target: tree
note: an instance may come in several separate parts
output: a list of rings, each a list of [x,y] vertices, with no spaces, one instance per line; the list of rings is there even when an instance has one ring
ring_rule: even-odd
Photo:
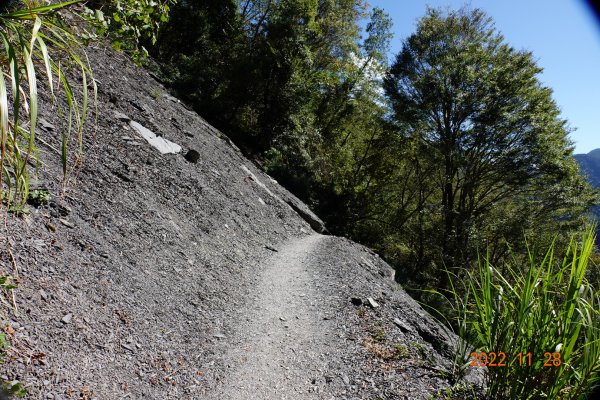
[[[502,235],[512,233],[522,235],[531,224],[552,224],[559,226],[576,219],[597,197],[581,177],[574,160],[567,122],[560,118],[560,112],[552,98],[552,91],[539,81],[538,76],[541,71],[530,52],[516,50],[506,43],[487,15],[479,9],[443,12],[437,9],[428,9],[426,16],[419,21],[417,31],[406,40],[385,80],[385,87],[398,133],[416,145],[437,169],[428,178],[436,188],[440,221],[437,231],[442,263],[450,270],[466,265],[473,259],[478,246],[484,246],[492,236],[485,236],[494,216],[502,215],[511,209],[515,212],[505,218],[504,225],[491,229]],[[436,212],[435,206],[421,209]]]
[[[210,122],[228,134],[249,155],[260,161],[265,168],[281,182],[305,200],[316,197],[315,185],[332,187],[344,179],[332,178],[340,171],[350,171],[356,143],[361,148],[365,134],[357,127],[374,125],[371,116],[376,93],[369,74],[383,63],[389,40],[390,19],[382,10],[374,9],[367,30],[367,38],[362,41],[359,19],[367,16],[365,0],[237,0],[219,1],[212,0],[204,2],[181,1],[173,8],[170,21],[160,33],[158,44],[151,52],[159,61],[166,80]]]

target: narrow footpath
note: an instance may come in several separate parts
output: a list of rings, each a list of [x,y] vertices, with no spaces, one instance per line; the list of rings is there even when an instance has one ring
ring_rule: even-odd
[[[210,395],[210,399],[303,399],[322,398],[317,387],[310,384],[313,377],[322,375],[326,368],[332,347],[333,331],[329,329],[328,320],[323,318],[322,311],[327,300],[319,292],[318,266],[314,261],[314,255],[325,236],[315,234],[289,243],[266,260],[254,294],[253,303],[249,304],[232,342],[231,350],[225,357],[225,361],[231,372],[216,393]]]

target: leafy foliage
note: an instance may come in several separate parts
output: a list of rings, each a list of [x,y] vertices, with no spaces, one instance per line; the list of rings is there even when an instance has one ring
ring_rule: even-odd
[[[178,0],[93,0],[88,2],[87,19],[95,23],[97,34],[109,37],[114,48],[118,50],[125,50],[131,52],[133,59],[139,63],[146,59],[148,55],[146,46],[156,44],[159,27],[168,20],[171,6]]]
[[[445,15],[440,10],[430,9],[418,25],[417,31],[406,40],[385,81],[386,92],[393,108],[393,121],[397,133],[416,150],[421,168],[428,172],[419,178],[424,193],[415,193],[421,200],[414,212],[429,221],[417,222],[418,237],[433,236],[434,240],[426,243],[434,261],[451,269],[466,265],[475,258],[476,250],[491,242],[500,244],[493,251],[494,255],[504,246],[502,242],[517,243],[520,236],[530,230],[547,229],[556,230],[581,223],[577,216],[597,200],[597,195],[582,178],[574,161],[567,123],[559,117],[559,110],[551,97],[551,90],[543,86],[537,78],[540,70],[530,52],[518,51],[508,45],[494,28],[491,19],[479,10],[452,11]]]
[[[600,298],[596,289],[585,280],[586,271],[594,243],[593,229],[588,229],[579,242],[572,238],[562,262],[556,254],[554,243],[546,253],[529,252],[527,257],[522,258],[515,256],[500,267],[490,264],[489,257],[480,261],[477,273],[469,273],[467,295],[464,301],[457,304],[458,308],[465,309],[461,323],[469,334],[468,338],[475,351],[506,353],[505,367],[490,367],[486,368],[487,392],[486,398],[495,400],[552,398],[569,399],[578,399],[590,392],[597,382],[600,368]],[[472,352],[462,354],[468,363],[473,362]],[[515,355],[531,353],[531,358],[518,359]]]
[[[366,39],[361,41],[358,21],[366,15],[366,5],[360,0],[330,1],[248,1],[181,2],[174,7],[171,20],[160,33],[158,44],[152,53],[161,63],[166,80],[208,120],[233,138],[243,150],[255,157],[277,178],[306,200],[315,203],[327,200],[318,194],[332,191],[332,179],[339,182],[338,192],[346,179],[338,175],[338,170],[350,174],[353,154],[352,145],[369,139],[372,132],[362,133],[360,127],[373,125],[372,113],[378,113],[375,76],[384,72],[382,66],[390,36],[390,20],[380,9],[373,12]]]
[[[20,382],[5,382],[0,379],[0,395],[3,398],[11,398],[8,396],[15,396],[21,398],[25,397],[27,394],[26,390]],[[0,332],[0,365],[2,365],[6,350],[8,348],[8,344],[6,336],[3,332]],[[0,284],[0,288],[3,286]]]
[[[51,195],[47,192],[49,191],[35,189],[37,190],[30,191],[29,194],[28,201],[35,206],[45,205],[49,203]]]
[[[0,50],[3,54],[2,73],[0,77],[0,142],[2,173],[0,177],[0,184],[5,192],[4,200],[18,209],[27,201],[29,189],[29,164],[37,165],[36,130],[38,119],[38,92],[39,76],[42,74],[60,115],[67,120],[67,126],[62,130],[59,142],[64,175],[67,175],[72,136],[76,136],[77,150],[75,161],[80,157],[82,149],[83,126],[87,116],[88,100],[88,82],[96,90],[95,83],[91,77],[90,69],[79,54],[80,44],[76,38],[61,21],[56,12],[71,6],[78,1],[61,2],[49,5],[38,5],[34,0],[23,4],[17,3],[14,8],[4,9],[0,14]],[[77,93],[68,76],[73,69],[78,70],[81,82],[81,92]],[[66,114],[61,107],[59,96],[67,103]]]

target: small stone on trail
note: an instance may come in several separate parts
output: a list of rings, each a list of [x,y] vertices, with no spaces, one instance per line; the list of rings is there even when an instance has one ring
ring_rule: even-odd
[[[356,297],[352,297],[351,299],[351,303],[356,306],[359,306],[363,304],[363,302],[361,298]]]
[[[65,226],[71,228],[75,228],[75,225],[67,220],[63,219],[59,219],[60,222]]]
[[[51,210],[51,214],[53,217],[66,216],[70,214],[71,213],[71,209],[67,204],[60,200],[51,199],[50,203],[49,203]]]
[[[49,300],[48,299],[48,296],[46,292],[42,289],[40,289],[39,294],[40,294],[40,298],[45,301]]]
[[[132,347],[124,343],[121,343],[121,346],[126,349],[133,352],[134,351]]]
[[[285,321],[287,320],[283,317],[279,317],[279,318],[281,321]]]
[[[73,315],[69,313],[70,314],[65,315],[61,320],[64,324],[68,324],[71,323],[73,316]]]
[[[399,327],[404,333],[411,331],[412,329],[401,320],[397,318],[396,317],[393,321],[395,325]]]
[[[191,149],[185,154],[184,158],[189,162],[195,164],[199,161],[200,157],[200,153],[198,151]]]
[[[343,374],[342,377],[342,379],[345,385],[349,385],[350,384],[350,380],[348,376],[345,374]]]
[[[372,308],[376,308],[380,306],[379,305],[373,298],[369,297],[368,299],[367,297],[367,300],[369,304]]]
[[[126,115],[125,114],[118,111],[114,111],[113,113],[116,119],[117,119],[124,122],[128,122],[132,119]]]
[[[55,129],[55,126],[44,119],[40,118],[39,120],[40,126],[43,130],[50,131]]]
[[[227,337],[223,334],[219,333],[215,334],[212,336],[219,339],[224,339]]]

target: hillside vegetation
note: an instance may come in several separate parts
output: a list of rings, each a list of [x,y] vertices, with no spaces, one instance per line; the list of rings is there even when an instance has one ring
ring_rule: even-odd
[[[377,299],[394,306],[419,307],[372,279],[377,269],[353,247],[350,260],[331,273],[331,289],[318,291],[328,305],[345,311],[336,319],[336,335],[349,335],[341,315],[358,325],[372,317],[383,327],[362,344],[380,359],[403,367],[426,358],[381,352],[393,347],[384,334],[393,325],[405,333],[395,346],[406,346],[413,339],[437,360],[455,359],[428,381],[438,397],[457,398],[486,395],[490,399],[584,398],[598,380],[600,350],[597,269],[588,267],[593,256],[590,210],[600,202],[595,153],[575,159],[567,121],[562,119],[550,89],[541,83],[534,53],[513,48],[483,11],[467,7],[457,10],[428,9],[390,63],[391,19],[382,9],[370,9],[364,0],[209,0],[94,0],[46,4],[29,0],[10,2],[0,8],[0,46],[4,55],[0,78],[1,178],[3,205],[10,214],[25,219],[7,221],[6,248],[0,273],[5,313],[19,314],[14,290],[21,282],[17,264],[37,265],[36,250],[43,266],[67,247],[57,275],[65,279],[74,265],[90,267],[79,278],[89,286],[98,278],[103,286],[89,298],[75,281],[72,290],[55,281],[60,306],[52,305],[52,315],[67,314],[47,332],[15,331],[8,321],[0,345],[39,341],[48,347],[55,339],[67,362],[101,341],[91,326],[110,338],[86,359],[87,366],[105,362],[115,364],[113,334],[104,329],[114,312],[124,324],[114,331],[129,352],[141,351],[139,358],[124,357],[136,395],[209,393],[227,373],[210,340],[228,329],[239,339],[228,295],[241,312],[251,297],[250,272],[239,269],[238,263],[262,269],[270,260],[261,252],[322,227],[321,218],[331,233],[347,237],[373,249],[396,270],[395,279],[465,341],[438,332],[424,315],[426,329],[390,324],[388,311],[356,311],[347,304],[353,290],[368,291],[364,285],[352,286],[352,264],[381,294]],[[514,359],[507,370],[486,369],[484,385],[462,384],[474,351],[488,353],[534,351],[533,367],[518,371]],[[169,315],[190,316],[203,301],[214,301],[216,310],[204,310],[209,326],[197,337],[186,326],[203,322],[174,318],[175,333],[164,346],[160,341]],[[64,310],[68,297],[80,299],[79,314],[96,306],[109,310],[91,321],[77,320],[73,337],[82,342],[72,350],[59,332],[71,323],[74,314]],[[131,57],[211,125],[202,122],[146,74],[137,76],[130,64],[102,49],[106,42]],[[204,384],[196,384],[190,347],[199,340],[205,342],[195,355],[218,366]],[[161,364],[165,382],[185,382],[187,389],[145,388],[141,382]],[[191,267],[203,253],[212,257],[192,272],[164,274],[179,256]],[[141,344],[131,339],[141,331],[122,308],[125,301],[136,321],[161,329]],[[43,319],[45,310],[32,300],[47,284],[23,288],[32,317]],[[162,159],[134,139],[137,134],[171,146]],[[43,371],[36,379],[35,393],[42,393],[46,380],[66,391],[60,380]],[[345,369],[350,350],[339,350],[328,366]],[[252,169],[237,149],[295,195]],[[541,354],[570,356],[548,370]],[[383,373],[377,380],[392,399],[396,390]],[[58,225],[82,230],[51,239]],[[176,306],[180,298],[199,295],[199,304]],[[9,389],[22,394],[18,367]],[[329,390],[361,392],[360,385],[345,384]],[[167,358],[178,358],[180,378],[165,363]],[[98,372],[91,366],[77,383],[83,385]],[[305,258],[333,260],[344,246],[335,246],[339,252]],[[74,255],[77,246],[96,255],[82,259]],[[146,252],[158,261],[145,269],[141,264]],[[163,307],[155,301],[164,291],[172,303]],[[238,278],[244,293],[227,287]],[[372,360],[352,346],[366,366]],[[103,381],[105,393],[115,393],[115,386]],[[217,259],[223,268],[222,275],[211,268]],[[203,238],[202,249],[194,249],[197,234]],[[70,369],[65,379],[75,380],[76,372]],[[42,242],[25,241],[30,233]],[[137,98],[123,87],[143,93]],[[161,277],[150,283],[144,274]],[[65,218],[72,212],[77,225]]]

